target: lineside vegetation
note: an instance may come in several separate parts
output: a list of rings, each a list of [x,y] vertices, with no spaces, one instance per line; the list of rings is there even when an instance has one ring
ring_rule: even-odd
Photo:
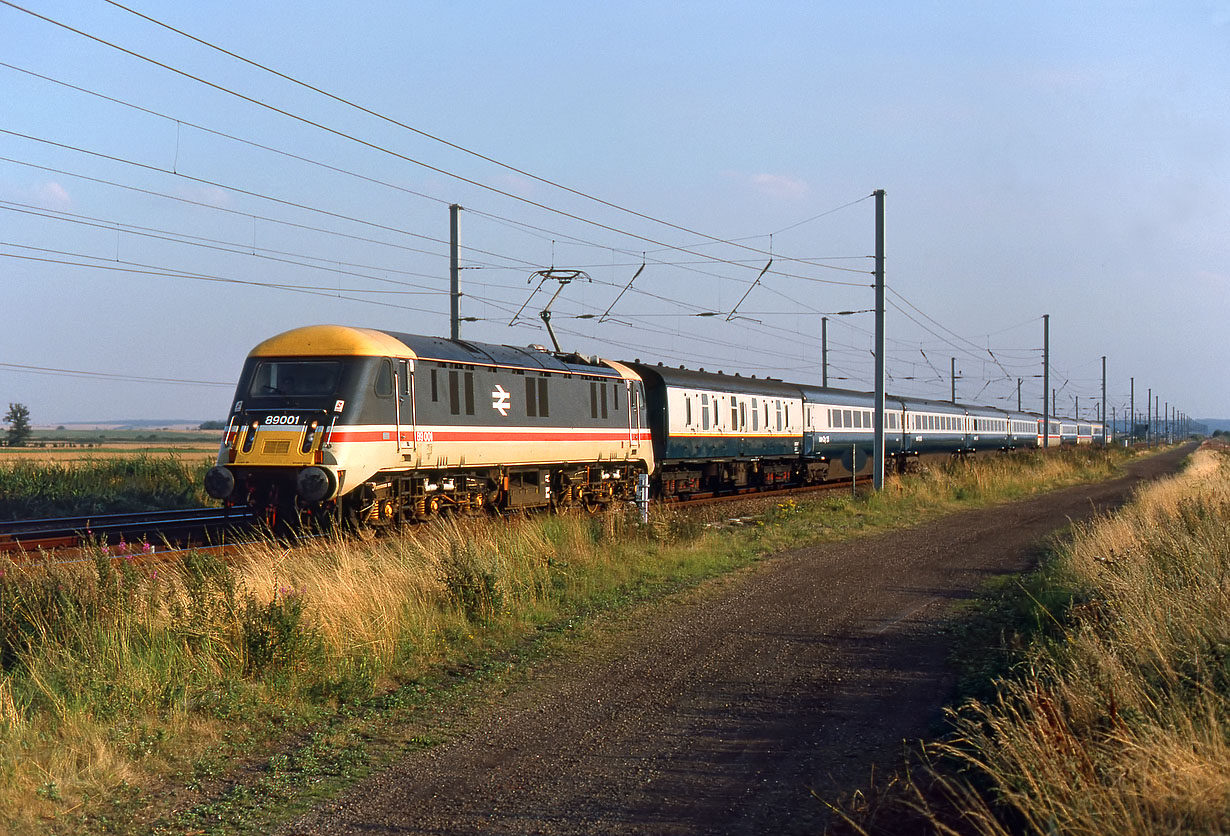
[[[461,519],[422,528],[407,536],[335,539],[291,550],[275,543],[258,547],[231,563],[195,552],[174,563],[142,563],[112,549],[81,563],[0,567],[0,824],[11,833],[143,831],[156,824],[167,832],[260,827],[266,807],[354,779],[380,760],[367,746],[374,727],[392,727],[421,710],[435,711],[476,684],[510,675],[518,659],[532,659],[542,643],[566,648],[595,619],[692,587],[787,547],[895,527],[956,510],[1109,475],[1128,452],[1083,450],[1068,455],[1003,457],[939,468],[901,482],[893,478],[879,495],[852,498],[846,491],[762,503],[758,516],[732,526],[720,507],[702,516],[660,508],[646,526],[633,514],[545,516],[509,520]],[[237,786],[226,782],[236,763],[248,767]]]
[[[1134,836],[1230,832],[1230,455],[1224,447],[1204,446],[1179,476],[1147,487],[1122,511],[1076,528],[1073,538],[1030,578],[989,602],[1008,664],[983,697],[971,698],[951,713],[952,733],[947,739],[926,745],[907,771],[846,802],[837,833],[881,834],[921,832],[968,836],[1095,834]]]
[[[37,460],[0,460],[0,519],[14,520],[177,509],[216,504],[203,490],[203,476],[210,463],[203,460],[188,462],[177,457],[139,454],[121,457],[91,458],[74,462],[60,462]]]

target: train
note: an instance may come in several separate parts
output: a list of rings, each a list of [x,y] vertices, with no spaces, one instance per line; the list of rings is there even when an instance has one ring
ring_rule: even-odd
[[[543,508],[591,510],[637,498],[638,487],[648,483],[655,497],[672,501],[709,493],[821,483],[871,472],[873,449],[874,396],[870,393],[787,382],[783,380],[548,351],[540,346],[516,347],[340,325],[311,325],[269,337],[251,349],[241,371],[216,463],[205,475],[206,493],[229,506],[245,506],[269,522],[382,526],[424,520],[440,514]],[[928,456],[957,456],[1109,442],[1104,424],[951,402],[892,396],[886,398],[885,467],[907,473]]]

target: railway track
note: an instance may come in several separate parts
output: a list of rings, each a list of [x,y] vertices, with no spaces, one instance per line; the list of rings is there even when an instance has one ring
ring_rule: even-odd
[[[186,510],[116,514],[102,514],[78,517],[0,522],[0,552],[11,557],[43,552],[81,549],[87,545],[136,556],[172,549],[219,544],[242,532],[249,531],[257,524],[257,518],[244,510],[220,508],[195,508]]]
[[[791,485],[768,490],[753,488],[691,494],[688,498],[669,502],[671,507],[684,507],[733,501],[740,499],[767,498],[819,492],[856,490],[863,487],[871,481],[870,477],[860,477],[855,484],[850,480],[843,480],[807,485]]]
[[[188,548],[219,547],[248,541],[261,525],[259,517],[241,508],[194,508],[172,511],[108,514],[0,522],[0,553],[14,559],[35,554],[55,552],[63,558],[86,547],[98,548],[115,557],[154,557]],[[813,485],[796,485],[768,490],[753,488],[694,494],[685,499],[670,501],[667,505],[683,508],[758,498],[769,498],[822,491],[852,490],[850,480]],[[869,480],[865,478],[857,480],[857,488],[865,485]]]

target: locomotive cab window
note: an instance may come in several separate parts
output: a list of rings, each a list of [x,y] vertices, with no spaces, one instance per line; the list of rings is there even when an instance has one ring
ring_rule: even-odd
[[[313,360],[275,361],[261,361],[255,368],[249,391],[249,397],[290,396],[315,397],[333,395],[336,391],[342,374],[342,363],[338,361]]]
[[[393,377],[392,364],[389,359],[383,359],[380,363],[375,383],[375,394],[380,397],[388,397],[392,395],[393,391]]]

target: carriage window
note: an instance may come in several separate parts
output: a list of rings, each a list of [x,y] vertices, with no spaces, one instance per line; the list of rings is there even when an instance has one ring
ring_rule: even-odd
[[[690,396],[685,396],[685,426],[692,426],[692,415],[691,400]]]
[[[854,428],[863,428],[863,416],[862,412],[855,410],[853,414],[854,423],[853,424]]]
[[[731,426],[732,430],[738,430],[739,425],[738,422],[738,403],[737,398],[731,397]]]
[[[853,414],[852,410],[842,410],[843,422],[843,426],[847,428],[853,427]]]
[[[752,425],[752,432],[759,432],[759,411],[755,399],[753,399],[751,411]]]
[[[710,414],[708,406],[708,395],[702,393],[701,398],[702,426],[702,430],[708,430],[710,426]]]
[[[747,411],[746,402],[740,403],[740,429],[746,431],[747,425]]]

